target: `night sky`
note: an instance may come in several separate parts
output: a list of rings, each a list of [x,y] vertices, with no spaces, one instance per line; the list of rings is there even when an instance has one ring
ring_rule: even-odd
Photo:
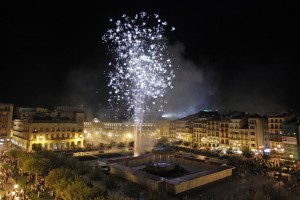
[[[101,37],[110,27],[109,18],[118,19],[124,14],[131,16],[142,11],[152,14],[157,13],[172,26],[176,28],[175,32],[168,33],[170,48],[175,58],[174,62],[177,67],[174,88],[168,95],[170,100],[166,109],[166,113],[189,114],[204,109],[235,110],[247,111],[251,113],[280,112],[289,110],[300,111],[300,98],[299,69],[300,6],[294,1],[283,1],[279,4],[268,4],[261,1],[218,1],[178,1],[136,1],[110,1],[94,4],[87,1],[42,1],[17,3],[13,2],[3,7],[5,11],[1,13],[1,46],[3,50],[0,57],[1,73],[1,89],[0,102],[12,103],[18,106],[47,106],[71,104],[84,104],[92,113],[103,112],[107,105],[108,91],[105,73],[111,70],[107,65],[110,59],[107,53],[107,46],[102,42]]]

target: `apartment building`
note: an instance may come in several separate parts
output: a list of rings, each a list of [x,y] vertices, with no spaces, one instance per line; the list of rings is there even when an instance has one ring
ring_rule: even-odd
[[[12,126],[13,112],[13,104],[1,103],[0,104],[0,145],[3,145],[10,141],[11,135]]]
[[[83,133],[84,121],[84,112],[77,112],[69,111],[73,114],[71,118],[66,117],[68,116],[61,117],[58,115],[54,115],[55,111],[51,111],[47,109],[36,108],[34,113],[31,112],[35,109],[22,109],[21,115],[17,113],[17,116],[21,116],[21,119],[13,119],[13,125],[12,144],[13,144],[25,150],[30,151],[34,150],[37,148],[52,150],[61,150],[66,149],[83,147],[83,141],[84,137]],[[24,110],[29,110],[30,114],[28,116]]]

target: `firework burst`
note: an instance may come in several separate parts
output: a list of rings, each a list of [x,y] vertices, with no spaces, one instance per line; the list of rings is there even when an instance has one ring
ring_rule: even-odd
[[[171,60],[167,48],[167,39],[164,35],[168,26],[167,22],[160,19],[159,14],[149,15],[143,11],[132,18],[124,14],[120,20],[115,21],[111,19],[110,21],[115,27],[108,30],[102,38],[104,42],[108,44],[109,50],[115,57],[109,65],[113,65],[115,69],[109,73],[109,86],[113,89],[110,92],[110,98],[108,101],[117,103],[126,102],[128,113],[133,113],[135,122],[142,123],[144,114],[152,109],[156,109],[160,112],[163,112],[163,106],[166,102],[165,94],[168,88],[172,88],[172,80],[175,76],[173,73]],[[168,30],[172,31],[176,29],[173,27]]]

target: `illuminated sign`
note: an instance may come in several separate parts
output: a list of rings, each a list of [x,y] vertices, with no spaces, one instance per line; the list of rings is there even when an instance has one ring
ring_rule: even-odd
[[[296,137],[292,137],[282,136],[282,143],[289,144],[293,144],[297,145],[297,142]]]

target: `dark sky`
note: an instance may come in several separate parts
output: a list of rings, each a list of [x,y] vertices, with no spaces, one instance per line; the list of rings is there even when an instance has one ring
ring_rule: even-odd
[[[262,1],[137,1],[96,1],[96,3],[88,1],[27,1],[22,3],[12,2],[8,5],[3,6],[5,11],[1,13],[1,46],[3,50],[0,58],[1,72],[1,89],[0,102],[8,102],[13,103],[17,106],[45,106],[69,104],[84,104],[95,112],[106,106],[107,98],[107,80],[103,72],[111,70],[107,67],[109,58],[106,45],[102,43],[101,37],[110,26],[109,18],[118,19],[123,13],[131,16],[142,11],[152,14],[157,13],[170,24],[175,27],[176,31],[169,35],[171,49],[176,57],[176,62],[180,65],[177,71],[174,90],[170,95],[170,102],[167,111],[171,113],[190,113],[201,109],[240,110],[251,112],[280,112],[288,109],[299,110],[300,99],[299,68],[300,7],[297,1],[283,1],[279,4],[269,4]]]

